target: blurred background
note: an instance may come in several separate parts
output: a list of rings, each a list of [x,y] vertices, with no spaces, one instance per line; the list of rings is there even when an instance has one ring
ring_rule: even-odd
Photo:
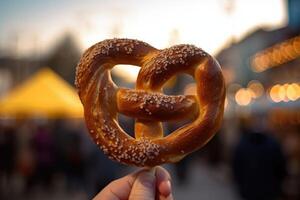
[[[110,181],[136,169],[118,164],[107,159],[88,136],[82,115],[82,107],[74,88],[75,68],[83,51],[93,44],[104,39],[116,37],[135,38],[146,42],[158,48],[165,48],[175,44],[188,43],[198,46],[216,57],[221,64],[226,81],[227,90],[225,112],[222,129],[203,149],[192,154],[177,164],[164,166],[171,171],[175,199],[227,200],[269,200],[276,199],[293,200],[300,199],[300,1],[296,0],[223,0],[199,1],[195,0],[177,1],[99,0],[73,1],[1,0],[0,5],[0,199],[90,199]],[[113,79],[119,86],[133,88],[139,68],[135,66],[116,66],[112,71]],[[195,94],[195,86],[191,77],[180,75],[166,86],[165,91],[169,94]],[[129,133],[133,132],[134,120],[121,115],[120,120],[121,127]],[[163,123],[166,135],[179,127],[183,122]]]

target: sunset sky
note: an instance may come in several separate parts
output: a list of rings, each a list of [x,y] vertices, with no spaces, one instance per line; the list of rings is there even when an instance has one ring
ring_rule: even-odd
[[[153,0],[149,1],[135,0],[93,0],[81,1],[77,0],[71,1],[54,0],[50,1],[28,0],[1,0],[0,5],[0,48],[5,54],[9,49],[20,56],[27,56],[39,52],[46,52],[66,32],[71,33],[77,40],[79,46],[84,49],[96,42],[106,38],[119,37],[136,38],[147,42],[158,48],[163,48],[175,43],[192,43],[214,54],[230,41],[233,37],[238,40],[250,31],[258,27],[277,28],[285,25],[287,20],[286,11],[286,2],[282,0],[251,0],[212,0],[208,1],[192,0],[183,1],[169,0]]]

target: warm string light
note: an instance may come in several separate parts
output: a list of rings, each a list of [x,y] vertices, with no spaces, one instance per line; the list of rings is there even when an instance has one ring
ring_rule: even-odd
[[[242,106],[246,106],[250,104],[252,100],[256,99],[262,96],[264,92],[264,88],[262,84],[260,82],[256,80],[253,80],[248,83],[247,88],[240,88],[236,91],[235,96],[235,100],[237,104]]]
[[[300,57],[300,36],[298,36],[291,39],[285,41],[279,44],[277,44],[273,46],[255,54],[251,60],[251,66],[253,71],[256,72],[262,72],[268,69],[285,63]]]
[[[238,90],[235,95],[235,99],[238,105],[245,106],[246,106],[250,104],[252,99],[252,93],[250,89],[244,88],[242,88]]]
[[[277,103],[280,102],[296,101],[297,100],[300,98],[300,84],[296,83],[291,83],[293,84],[282,84],[284,85],[277,84],[270,88],[269,95],[272,101]]]
[[[247,86],[251,93],[252,98],[256,99],[257,98],[261,97],[262,96],[264,92],[264,88],[262,84],[258,81],[257,80],[253,80],[249,82]]]

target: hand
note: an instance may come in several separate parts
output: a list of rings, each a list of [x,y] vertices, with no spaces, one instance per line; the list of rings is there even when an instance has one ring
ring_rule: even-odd
[[[156,167],[152,169],[144,169],[134,173],[128,175],[122,178],[116,180],[112,182],[108,185],[99,193],[97,195],[93,200],[128,200],[126,199],[133,200],[173,200],[171,189],[171,184],[170,180],[171,180],[169,173],[164,168],[160,167]]]

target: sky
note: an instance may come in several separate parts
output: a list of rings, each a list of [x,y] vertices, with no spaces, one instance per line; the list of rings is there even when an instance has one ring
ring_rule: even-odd
[[[282,0],[188,0],[103,0],[88,0],[84,1],[74,0],[53,0],[49,1],[31,0],[0,0],[0,49],[2,53],[11,52],[20,56],[29,56],[34,54],[46,52],[67,32],[73,35],[81,49],[85,49],[97,42],[107,38],[118,37],[134,38],[145,41],[158,48],[164,48],[176,43],[187,43],[194,44],[210,53],[215,54],[233,39],[238,40],[259,27],[274,29],[284,26],[287,22],[286,9],[286,2]]]

